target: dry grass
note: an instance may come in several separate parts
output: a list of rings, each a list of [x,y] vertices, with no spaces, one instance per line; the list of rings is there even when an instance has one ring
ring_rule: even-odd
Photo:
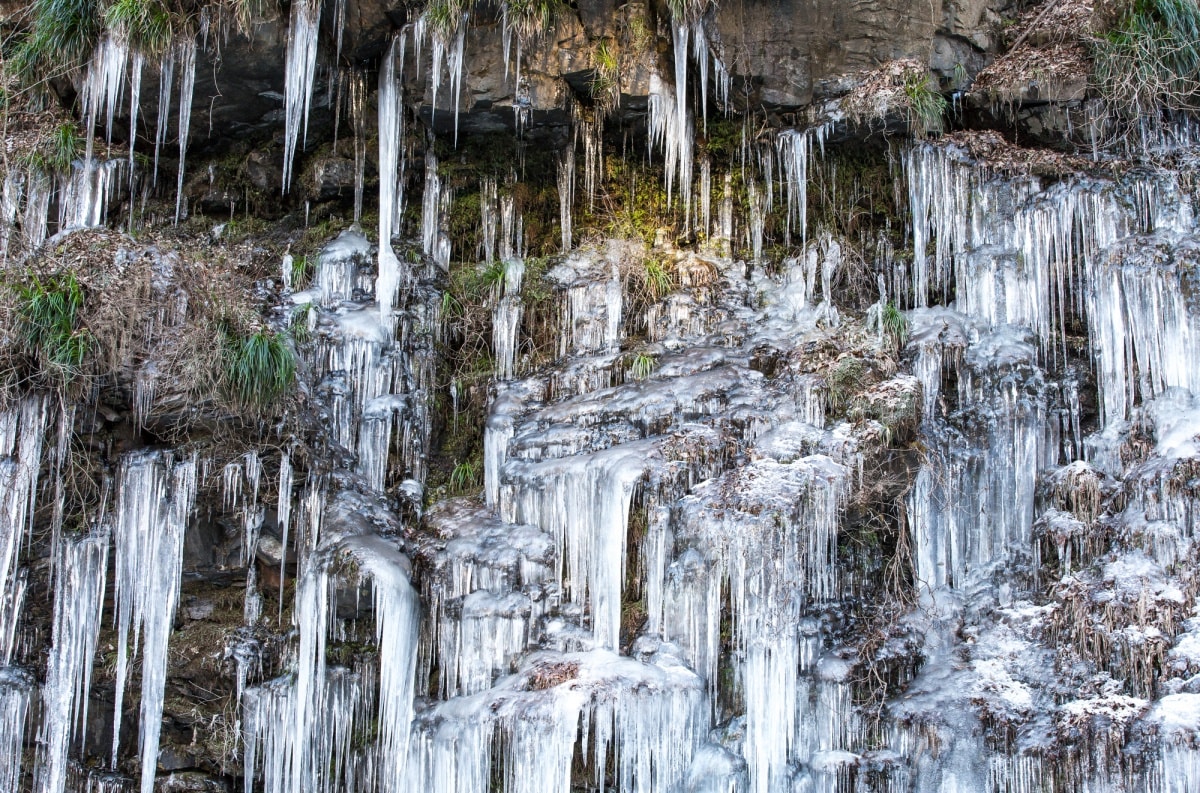
[[[555,687],[574,679],[578,676],[579,666],[578,662],[559,662],[547,661],[538,664],[528,671],[528,690],[544,690]]]
[[[1010,142],[994,130],[981,131],[960,131],[943,136],[941,143],[962,148],[973,159],[983,166],[994,171],[1013,175],[1064,176],[1082,173],[1117,174],[1127,169],[1129,165],[1125,160],[1109,159],[1098,162],[1086,157],[1066,154],[1046,149],[1023,147]]]
[[[841,100],[841,109],[850,119],[860,124],[885,121],[890,115],[903,114],[911,128],[933,129],[940,125],[941,116],[945,109],[945,101],[932,84],[927,67],[911,59],[896,59],[860,76],[857,87]]]
[[[978,74],[972,90],[986,93],[994,102],[1014,106],[1029,94],[1031,87],[1036,86],[1037,98],[1053,97],[1064,100],[1083,99],[1091,66],[1087,43],[1093,25],[1094,9],[1091,0],[1047,0],[1043,4],[1024,11],[1015,23],[1006,30],[1005,43],[1009,50]]]

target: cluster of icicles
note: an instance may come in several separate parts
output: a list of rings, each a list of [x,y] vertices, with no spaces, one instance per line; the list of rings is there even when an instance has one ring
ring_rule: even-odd
[[[746,793],[800,790],[1039,790],[1057,784],[1049,761],[988,750],[966,720],[937,725],[914,703],[880,726],[856,711],[847,658],[827,648],[818,612],[852,585],[836,557],[840,514],[859,477],[860,453],[845,426],[826,427],[820,386],[776,390],[747,361],[756,342],[788,345],[837,322],[829,287],[839,261],[836,242],[818,240],[787,266],[782,286],[761,312],[726,258],[714,265],[737,300],[726,305],[670,303],[657,338],[668,352],[649,381],[622,383],[617,374],[625,308],[613,253],[574,253],[553,274],[562,297],[559,360],[548,374],[520,379],[521,218],[492,181],[481,190],[481,259],[506,263],[493,308],[497,386],[485,431],[484,499],[438,504],[428,517],[434,540],[406,543],[377,496],[390,487],[420,497],[435,359],[414,329],[439,327],[438,306],[392,249],[405,196],[403,87],[407,48],[431,47],[435,96],[447,70],[456,109],[464,60],[463,23],[452,42],[428,34],[423,19],[396,35],[379,71],[380,213],[375,280],[368,240],[350,231],[324,250],[315,287],[291,298],[315,306],[321,329],[312,368],[327,402],[330,442],[351,460],[348,470],[294,484],[288,456],[268,463],[278,473],[275,529],[296,555],[295,652],[287,675],[263,682],[251,642],[230,649],[238,667],[245,789],[284,793],[345,790],[540,793],[573,789],[582,763],[596,789]],[[1131,202],[1109,184],[990,178],[941,148],[917,146],[904,156],[915,255],[887,272],[880,295],[911,309],[913,367],[923,408],[922,438],[929,450],[907,504],[929,668],[952,664],[961,594],[1034,541],[1037,472],[1087,460],[1113,477],[1125,476],[1120,433],[1149,406],[1159,429],[1193,426],[1185,392],[1200,394],[1200,328],[1173,267],[1140,267],[1121,241],[1145,234],[1166,245],[1194,232],[1192,207],[1164,175],[1136,181]],[[263,463],[255,453],[214,473],[200,460],[159,451],[126,455],[112,484],[112,505],[82,537],[52,526],[54,613],[49,660],[39,698],[32,675],[13,667],[27,572],[22,567],[44,463],[59,488],[72,418],[32,396],[0,418],[0,662],[0,790],[17,790],[26,723],[37,721],[35,785],[51,793],[81,785],[69,751],[82,738],[110,568],[117,644],[113,764],[119,756],[121,703],[132,650],[141,657],[140,790],[154,789],[169,639],[179,594],[183,541],[200,481],[220,476],[226,509],[243,517],[248,625],[263,618],[251,561],[264,526]],[[712,216],[710,164],[695,177],[687,93],[690,51],[703,84],[715,59],[699,21],[671,27],[677,58],[673,83],[657,80],[649,124],[690,222],[732,241],[734,196]],[[824,138],[820,129],[780,134],[749,183],[745,240],[760,259],[765,218],[778,199],[803,243],[809,169]],[[319,2],[292,3],[285,108],[288,169],[313,100]],[[143,59],[111,37],[96,52],[84,88],[86,122],[116,113],[128,84],[135,113]],[[1105,431],[1083,438],[1071,379],[1052,384],[1046,371],[1064,358],[1067,321],[1086,318]],[[171,93],[178,70],[181,187],[196,56],[195,41],[172,48],[162,62],[157,147],[165,143]],[[1163,720],[1161,749],[1140,790],[1183,791],[1200,770],[1190,736]],[[427,156],[421,245],[441,267],[451,260],[444,223],[451,201]],[[1177,529],[1180,541],[1152,560],[1168,568],[1192,543],[1187,496],[1163,492],[1153,504],[1132,504]],[[59,199],[67,214],[102,222],[104,186],[89,148],[77,199]],[[10,174],[3,208],[11,221],[21,200],[48,207],[47,188]],[[942,401],[975,406],[984,429],[970,439],[950,432]],[[563,249],[571,249],[575,148],[561,165]],[[329,663],[327,647],[352,636],[377,650],[350,668]],[[594,197],[602,129],[583,129],[586,200]],[[633,585],[647,606],[642,633],[622,646],[622,628]],[[372,592],[364,626],[339,614],[339,597],[366,586]],[[732,467],[718,423],[735,416],[749,460]],[[726,671],[739,693],[737,714],[715,724]],[[1089,790],[1120,790],[1124,782],[1087,768]],[[421,554],[430,570],[414,589],[407,554]],[[1159,456],[1192,454],[1186,434]],[[724,610],[731,611],[732,637],[722,636]],[[959,394],[941,393],[952,370]],[[630,533],[634,504],[645,525]]]

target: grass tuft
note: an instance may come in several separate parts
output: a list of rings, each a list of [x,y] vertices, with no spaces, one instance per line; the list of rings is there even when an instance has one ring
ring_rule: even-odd
[[[1099,89],[1117,111],[1131,117],[1154,111],[1159,105],[1174,110],[1196,109],[1200,98],[1200,7],[1195,0],[1127,0],[1118,4],[1109,30],[1093,42],[1094,76]]]
[[[35,277],[29,283],[14,285],[23,339],[45,372],[58,382],[65,385],[81,374],[84,361],[94,345],[94,338],[86,328],[80,327],[80,316],[84,302],[83,290],[73,273],[44,280]]]
[[[107,28],[127,40],[132,47],[150,55],[156,55],[163,52],[171,45],[174,36],[171,12],[161,0],[117,0],[105,11],[104,20]]]
[[[246,336],[240,336],[227,331],[224,339],[223,362],[224,385],[234,402],[242,407],[261,407],[271,403],[291,388],[295,377],[295,356],[283,335],[268,331],[259,331]]]
[[[909,328],[907,318],[891,300],[884,306],[881,318],[881,323],[884,336],[896,349],[901,349],[906,345],[909,337]]]

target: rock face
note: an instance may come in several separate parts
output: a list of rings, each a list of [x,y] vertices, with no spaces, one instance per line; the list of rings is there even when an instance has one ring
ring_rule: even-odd
[[[975,73],[994,56],[1001,14],[1012,9],[1009,0],[945,1],[874,0],[850,4],[829,0],[730,0],[708,9],[705,22],[712,52],[732,75],[732,99],[739,110],[787,115],[850,88],[854,76],[900,57],[927,64],[947,86]],[[588,92],[598,42],[607,40],[619,59],[622,103],[631,113],[644,106],[653,70],[669,73],[672,44],[669,13],[665,5],[589,0],[565,11],[555,29],[523,47],[520,87],[514,85],[515,61],[505,68],[501,18],[495,7],[482,3],[472,12],[465,47],[467,65],[459,105],[463,127],[475,131],[514,128],[514,105],[533,111],[531,126],[564,124],[572,99]],[[192,144],[279,128],[285,87],[286,11],[256,20],[244,34],[228,23],[210,31],[199,55],[192,115]],[[369,0],[346,0],[344,26],[335,33],[334,3],[326,3],[322,11],[315,109],[327,105],[336,68],[365,69],[372,84],[376,67],[394,31],[415,20],[417,12],[407,6]],[[449,91],[441,91],[435,115],[430,77],[431,53],[427,47],[418,66],[411,50],[406,68],[410,100],[422,107],[422,115],[441,130],[450,129],[453,105]],[[158,77],[152,68],[145,77],[142,125],[154,123]],[[313,142],[331,134],[329,114],[313,113]],[[0,15],[11,22],[23,19],[19,4]],[[152,137],[154,130],[143,127],[141,135]]]

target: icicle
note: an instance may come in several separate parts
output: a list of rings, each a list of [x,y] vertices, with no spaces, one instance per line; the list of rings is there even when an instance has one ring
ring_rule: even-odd
[[[426,255],[435,256],[440,235],[441,188],[441,181],[438,172],[438,161],[432,146],[428,146],[426,151],[425,160],[425,183],[422,206],[422,246]]]
[[[807,207],[808,171],[813,154],[813,143],[818,144],[823,154],[825,138],[829,130],[829,125],[822,125],[804,131],[790,130],[779,134],[776,141],[779,158],[780,169],[787,188],[789,234],[793,223],[799,227],[802,245],[807,243]]]
[[[129,55],[128,42],[112,35],[105,35],[97,46],[89,63],[83,89],[82,105],[84,110],[86,149],[85,159],[90,160],[93,155],[93,139],[95,123],[100,110],[105,110],[106,140],[110,145],[114,116],[120,103]]]
[[[43,717],[38,741],[37,788],[42,793],[62,793],[65,788],[69,747],[77,735],[86,731],[93,662],[96,656],[108,563],[109,535],[103,532],[64,542],[60,547],[55,588],[52,645],[42,697]]]
[[[174,71],[176,56],[176,47],[169,47],[163,55],[160,62],[159,89],[159,97],[155,136],[153,185],[157,186],[157,178],[161,148],[165,144],[168,134],[172,88],[174,81]]]
[[[710,55],[707,34],[702,16],[694,22],[691,31],[693,46],[693,56],[696,61],[699,73],[702,114],[702,128],[707,136],[707,101],[708,95],[709,61]]]
[[[560,209],[561,252],[565,253],[570,251],[572,247],[572,217],[574,201],[574,181],[575,159],[573,146],[564,149],[560,154],[558,160],[557,180]]]
[[[46,402],[41,396],[26,398],[19,407],[0,413],[0,666],[7,665],[12,657],[20,608],[23,600],[25,585],[18,568],[23,536],[31,529],[47,416]]]
[[[649,105],[649,136],[652,146],[659,146],[664,152],[664,164],[668,201],[672,200],[677,180],[685,200],[685,214],[690,212],[693,138],[692,122],[685,103],[676,89],[663,82],[657,74],[651,74]],[[686,82],[686,48],[685,53],[682,79]],[[686,39],[686,26],[682,34]]]
[[[404,127],[402,92],[402,72],[405,55],[405,37],[402,32],[393,39],[381,66],[378,99],[378,123],[380,186],[378,276],[376,287],[376,298],[379,303],[382,321],[390,329],[393,325],[393,304],[400,285],[400,263],[393,250],[392,243],[396,223],[403,211],[403,196],[402,183]]]
[[[114,602],[118,632],[113,741],[113,764],[117,762],[128,658],[141,644],[142,664],[142,685],[140,709],[141,792],[153,793],[162,721],[162,706],[166,680],[167,646],[174,620],[179,591],[184,532],[192,511],[196,480],[195,459],[174,464],[167,454],[133,454],[124,459],[117,483],[117,510],[115,536],[116,558]]]
[[[130,192],[131,198],[134,192],[134,181],[136,172],[135,149],[138,133],[138,115],[140,108],[140,98],[144,65],[144,55],[139,51],[135,51],[132,56],[130,83],[130,133],[128,145],[129,152]],[[132,225],[133,220],[131,215],[130,221]],[[131,199],[131,208],[133,203]]]
[[[181,72],[180,93],[180,103],[178,125],[179,159],[177,178],[177,190],[175,218],[177,224],[181,217],[186,156],[189,135],[195,74],[197,47],[195,39],[185,39],[178,44],[178,59]]]
[[[24,671],[15,668],[0,667],[0,791],[15,793],[21,789],[21,772],[25,730],[30,703],[36,690],[36,684]]]
[[[292,3],[285,66],[285,127],[283,177],[283,193],[289,192],[297,144],[303,132],[306,140],[308,118],[313,93],[321,6],[321,0],[296,0]]]
[[[292,505],[293,470],[289,454],[285,452],[281,455],[277,502],[277,524],[281,537],[279,600],[278,622],[282,620],[282,615],[286,574],[287,556]]]
[[[463,12],[450,34],[450,39],[444,38],[441,32],[428,25],[428,9],[422,16],[415,32],[418,37],[428,30],[431,40],[431,62],[432,100],[431,117],[435,119],[438,107],[438,96],[441,83],[443,66],[448,71],[454,106],[454,141],[457,146],[459,112],[462,77],[465,66],[464,57],[465,38],[469,15]],[[419,63],[420,55],[419,48],[416,54]]]
[[[367,146],[367,85],[365,77],[361,71],[355,70],[349,78],[351,115],[353,124],[355,173],[354,186],[354,218],[353,222],[356,226],[361,223],[364,195]],[[403,135],[398,138],[402,147]]]
[[[498,194],[496,180],[492,177],[486,177],[481,180],[480,198],[481,224],[479,233],[483,259],[489,266],[495,259],[498,212]]]

